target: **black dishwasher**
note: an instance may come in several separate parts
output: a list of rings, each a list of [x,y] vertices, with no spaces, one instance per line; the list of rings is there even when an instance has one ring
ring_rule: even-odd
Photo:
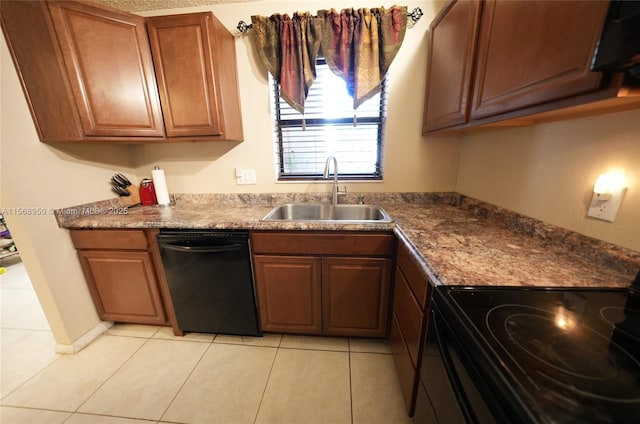
[[[262,335],[258,325],[256,302],[253,282],[248,231],[230,231],[162,230],[157,239],[168,285],[179,328],[184,331],[258,336]]]

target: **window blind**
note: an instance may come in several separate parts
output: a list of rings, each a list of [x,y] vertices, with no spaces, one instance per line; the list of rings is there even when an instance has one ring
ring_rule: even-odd
[[[279,95],[278,84],[272,80],[275,117],[276,160],[279,180],[306,180],[321,179],[327,157],[335,156],[338,161],[339,176],[343,179],[382,179],[382,147],[386,114],[386,81],[383,81],[381,92],[365,102],[357,110],[353,109],[353,99],[348,95],[345,82],[330,70],[323,59],[319,59],[316,68],[317,77],[310,89],[305,104],[305,111],[304,115],[291,108]]]

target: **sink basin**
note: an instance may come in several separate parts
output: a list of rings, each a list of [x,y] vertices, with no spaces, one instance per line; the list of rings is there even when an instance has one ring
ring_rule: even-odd
[[[320,203],[290,203],[278,206],[271,210],[261,221],[310,221],[325,222],[330,221],[334,222],[377,223],[388,223],[393,221],[390,217],[381,207],[373,205],[350,204],[342,205],[335,205]]]

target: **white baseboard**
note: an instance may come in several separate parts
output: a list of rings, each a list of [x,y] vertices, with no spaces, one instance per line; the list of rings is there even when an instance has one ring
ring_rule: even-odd
[[[67,354],[71,354],[76,353],[80,351],[85,347],[114,325],[114,322],[106,321],[102,321],[89,331],[82,336],[76,340],[71,344],[64,344],[56,343],[56,353]]]

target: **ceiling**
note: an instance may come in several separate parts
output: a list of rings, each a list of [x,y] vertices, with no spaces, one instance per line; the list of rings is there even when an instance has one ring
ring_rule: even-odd
[[[263,0],[94,0],[95,2],[103,4],[119,10],[131,12],[158,10],[202,6],[216,4],[233,3],[254,2]]]

